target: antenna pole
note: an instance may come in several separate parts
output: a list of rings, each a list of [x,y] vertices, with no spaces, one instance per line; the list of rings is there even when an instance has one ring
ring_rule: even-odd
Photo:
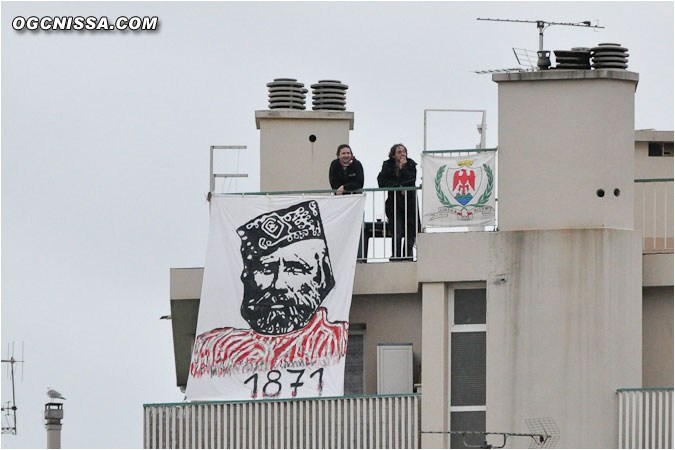
[[[549,26],[555,25],[580,27],[589,28],[604,29],[604,26],[592,25],[590,21],[574,22],[555,22],[540,20],[533,21],[531,20],[509,19],[480,18],[479,18],[476,20],[483,21],[505,22],[516,23],[535,23],[537,27],[539,36],[539,51],[543,51],[543,41],[544,29]]]
[[[480,133],[480,148],[485,150],[486,146],[486,112],[484,109],[482,112],[481,128]]]
[[[1,362],[10,364],[7,368],[7,376],[11,378],[12,392],[12,400],[6,402],[6,407],[3,403],[2,410],[8,423],[6,427],[3,422],[2,430],[2,434],[8,433],[16,435],[17,431],[16,422],[17,424],[17,412],[15,386],[15,374],[14,365],[17,363],[24,363],[23,356],[23,342],[22,345],[22,360],[16,360],[14,356],[14,344],[12,341],[11,346],[8,342],[8,359],[2,359]],[[9,423],[11,419],[13,419],[13,423]]]
[[[12,408],[14,420],[14,434],[16,434],[17,430],[16,408],[15,391],[14,368],[14,360],[13,355],[10,360],[11,362],[11,370],[12,392]]]
[[[537,21],[537,26],[539,34],[539,51],[543,51],[543,47],[544,29],[544,22],[542,21]]]

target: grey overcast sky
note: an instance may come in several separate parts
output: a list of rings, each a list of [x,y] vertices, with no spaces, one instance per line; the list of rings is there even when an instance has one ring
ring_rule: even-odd
[[[259,189],[259,137],[253,111],[267,108],[266,83],[277,77],[293,77],[309,85],[320,79],[339,79],[348,85],[348,110],[355,112],[355,128],[350,138],[356,156],[364,162],[367,186],[376,186],[376,174],[392,143],[405,142],[416,159],[423,144],[423,109],[428,108],[487,109],[488,145],[497,146],[497,87],[488,75],[476,75],[471,70],[515,67],[512,47],[538,49],[536,25],[477,22],[476,17],[535,19],[570,22],[598,19],[604,31],[554,26],[545,31],[545,49],[556,50],[616,41],[629,49],[629,69],[641,74],[636,94],[635,128],[673,129],[673,2],[535,3],[438,3],[215,3],[116,3],[2,2],[2,355],[6,356],[8,342],[25,343],[24,381],[17,384],[18,436],[2,435],[2,448],[45,447],[46,440],[41,418],[48,384],[66,396],[63,447],[142,447],[142,403],[181,401],[183,397],[175,385],[170,321],[157,320],[169,311],[169,268],[203,266],[207,236],[208,146],[214,144],[246,144],[249,149],[220,159],[221,171],[248,172],[251,176],[224,190],[254,191]],[[155,32],[17,32],[10,27],[14,16],[158,16],[161,28]],[[478,143],[477,116],[451,114],[434,116],[429,128],[430,148],[468,148]],[[3,366],[2,401],[8,400],[8,383]]]

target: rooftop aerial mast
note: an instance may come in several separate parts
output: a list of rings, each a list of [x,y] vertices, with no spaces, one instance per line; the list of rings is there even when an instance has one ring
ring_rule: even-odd
[[[17,423],[16,410],[17,412],[15,389],[15,364],[24,363],[23,352],[23,342],[22,345],[22,356],[20,360],[14,359],[14,342],[8,345],[7,359],[2,359],[2,363],[6,363],[8,364],[7,368],[8,376],[11,380],[12,392],[12,400],[2,403],[2,434],[17,434]],[[21,377],[23,380],[23,369],[21,372]]]
[[[479,18],[476,20],[485,21],[505,22],[518,23],[533,23],[537,26],[539,37],[539,51],[543,51],[543,46],[544,30],[549,27],[554,25],[582,27],[587,28],[600,29],[605,27],[597,25],[592,25],[591,21],[573,22],[555,22],[540,20],[531,20],[509,19]]]

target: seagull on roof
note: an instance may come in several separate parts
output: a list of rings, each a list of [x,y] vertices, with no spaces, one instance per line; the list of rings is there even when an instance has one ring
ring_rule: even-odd
[[[49,387],[47,387],[47,394],[50,399],[61,399],[65,400],[66,398],[62,396],[62,394],[55,390]]]

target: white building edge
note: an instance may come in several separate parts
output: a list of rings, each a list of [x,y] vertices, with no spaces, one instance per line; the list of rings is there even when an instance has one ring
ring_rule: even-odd
[[[461,444],[462,437],[449,431],[490,431],[528,433],[527,420],[551,418],[558,430],[548,443],[564,448],[672,447],[673,325],[673,131],[634,130],[634,97],[639,74],[623,70],[549,71],[493,74],[493,81],[498,83],[499,231],[418,234],[416,261],[357,264],[350,321],[350,391],[361,395],[325,400],[145,405],[144,447],[195,447],[444,448]],[[328,189],[327,168],[339,143],[347,143],[355,120],[352,112],[257,110],[256,123],[261,133],[261,191]],[[195,331],[202,276],[202,268],[171,268],[171,303],[177,384],[185,386]],[[414,384],[421,384],[422,395],[378,396],[377,346],[381,343],[412,343]],[[459,323],[473,301],[485,304],[483,323]],[[507,447],[528,446],[528,437],[509,437]],[[294,180],[282,176],[286,164],[300,175]],[[490,436],[487,443],[501,445],[500,436]]]

